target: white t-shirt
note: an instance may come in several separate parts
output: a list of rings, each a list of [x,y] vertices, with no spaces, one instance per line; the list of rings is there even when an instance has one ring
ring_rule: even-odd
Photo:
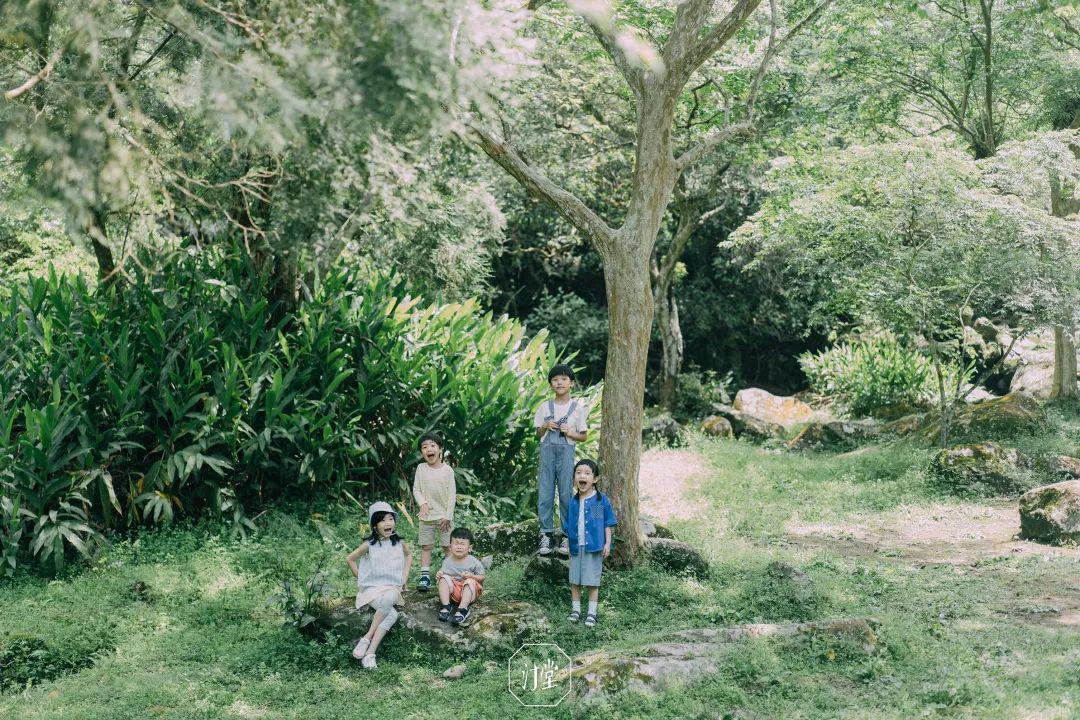
[[[573,402],[578,403],[573,413],[568,417],[566,422],[573,431],[580,432],[587,430],[587,421],[588,413],[584,401],[572,398],[565,404],[554,403],[554,420],[558,420],[567,414],[570,406]],[[544,425],[548,416],[552,414],[549,410],[551,401],[544,401],[538,408],[534,417],[534,427],[538,428]],[[575,444],[574,440],[567,436],[565,440],[571,444]],[[541,437],[541,442],[546,435],[548,430]]]

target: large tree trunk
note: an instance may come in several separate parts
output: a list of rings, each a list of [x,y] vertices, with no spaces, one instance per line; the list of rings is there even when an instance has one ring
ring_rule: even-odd
[[[638,512],[638,478],[641,443],[642,412],[647,354],[652,322],[653,308],[648,266],[632,252],[618,252],[605,259],[604,270],[609,318],[609,337],[602,411],[600,455],[603,485],[612,502],[619,523],[617,533],[619,541],[614,545],[615,563],[622,564],[632,563],[644,541],[640,534]]]

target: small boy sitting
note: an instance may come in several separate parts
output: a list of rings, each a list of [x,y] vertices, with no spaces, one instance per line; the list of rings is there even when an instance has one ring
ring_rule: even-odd
[[[460,625],[468,618],[471,604],[482,595],[485,570],[483,565],[477,558],[470,554],[473,536],[467,528],[459,527],[452,531],[448,555],[444,559],[440,570],[436,575],[441,606],[438,616],[439,621],[449,621],[454,625]],[[451,618],[451,602],[458,604],[457,610]]]

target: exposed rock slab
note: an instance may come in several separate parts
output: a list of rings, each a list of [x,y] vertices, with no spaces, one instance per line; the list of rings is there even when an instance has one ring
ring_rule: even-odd
[[[830,641],[852,643],[870,655],[878,648],[877,621],[871,618],[829,620],[795,624],[760,624],[726,628],[704,628],[679,632],[662,641],[629,652],[597,651],[576,657],[572,668],[578,698],[592,699],[628,690],[648,694],[658,692],[673,682],[684,683],[691,682],[718,670],[718,655],[727,644],[762,638],[822,637]]]
[[[779,425],[790,431],[796,427],[813,419],[814,411],[809,405],[794,397],[774,395],[760,388],[746,388],[737,392],[734,403],[734,409],[765,422]]]
[[[1033,462],[1014,448],[1007,448],[992,442],[953,446],[939,451],[932,460],[929,469],[933,482],[939,487],[957,496],[973,496],[982,497],[1016,495],[1029,489],[1033,483],[1032,472]]]

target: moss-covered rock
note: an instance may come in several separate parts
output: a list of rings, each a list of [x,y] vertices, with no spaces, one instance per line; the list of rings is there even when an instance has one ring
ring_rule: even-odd
[[[932,482],[938,487],[956,496],[981,497],[1018,495],[1034,485],[1033,462],[1015,449],[1003,447],[993,442],[953,446],[939,451],[932,460],[929,469]]]
[[[701,429],[704,434],[708,436],[729,439],[734,438],[734,430],[731,422],[727,418],[717,415],[711,415],[702,422]]]
[[[951,435],[982,438],[1010,436],[1021,433],[1034,433],[1047,429],[1049,422],[1048,417],[1044,409],[1034,397],[1025,393],[1014,392],[1002,397],[988,400],[958,408],[950,429]],[[924,427],[926,437],[932,440],[938,437],[940,429],[939,423],[935,417]]]
[[[708,563],[698,550],[684,542],[666,538],[655,537],[647,539],[646,546],[650,559],[656,564],[672,572],[679,573],[686,573],[699,578],[708,578],[710,570]]]
[[[884,425],[881,430],[882,434],[901,436],[906,436],[915,434],[921,431],[928,423],[927,416],[921,413],[912,413],[899,418]]]
[[[787,443],[788,450],[803,450],[823,448],[846,449],[856,445],[859,441],[872,437],[878,433],[878,426],[872,421],[849,422],[849,421],[834,420],[816,421],[810,423],[801,430],[798,435]]]
[[[1069,480],[1032,489],[1021,496],[1019,504],[1022,538],[1055,544],[1070,543],[1080,543],[1080,480]]]
[[[474,604],[468,621],[461,627],[438,621],[438,596],[433,592],[425,595],[409,594],[399,609],[399,618],[393,632],[406,633],[415,640],[437,652],[473,653],[484,649],[517,647],[529,639],[542,637],[550,631],[550,626],[541,609],[527,602],[484,597]],[[320,630],[336,635],[349,643],[354,643],[368,631],[373,613],[369,608],[358,610],[354,607],[355,598],[345,598],[322,609],[316,617],[315,623]]]
[[[1067,479],[1080,479],[1080,458],[1061,455],[1049,457],[1046,463],[1046,469],[1048,474],[1055,477],[1059,477]]]
[[[504,556],[522,556],[535,552],[538,546],[539,530],[539,523],[535,518],[517,523],[495,523],[479,529],[474,534],[474,554],[490,554],[497,557]]]

